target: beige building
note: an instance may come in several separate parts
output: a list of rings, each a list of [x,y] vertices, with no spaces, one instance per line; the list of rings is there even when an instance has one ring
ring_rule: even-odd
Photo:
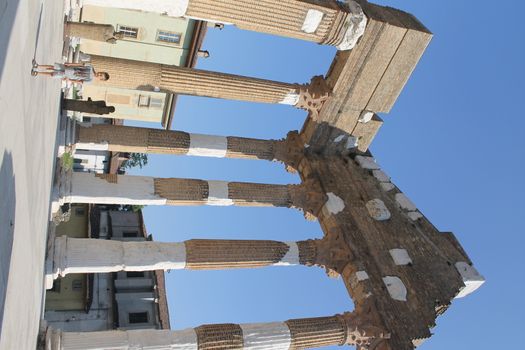
[[[114,44],[106,42],[87,39],[80,39],[80,50],[87,54],[169,65],[188,67],[194,67],[206,30],[207,23],[202,21],[190,19],[169,17],[155,13],[87,5],[82,8],[80,21],[114,25],[115,30],[123,33],[123,38]],[[115,107],[116,111],[106,117],[160,123],[169,130],[176,99],[175,95],[169,93],[150,91],[141,91],[112,87],[103,87],[91,85],[86,85],[83,89],[83,99],[90,97],[94,100],[105,100],[107,104]]]

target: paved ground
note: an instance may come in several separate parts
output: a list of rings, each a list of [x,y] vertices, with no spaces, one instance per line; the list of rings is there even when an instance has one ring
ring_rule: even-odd
[[[46,236],[49,214],[49,203],[54,163],[54,153],[58,115],[60,82],[54,80],[30,77],[31,61],[36,51],[36,58],[39,63],[50,63],[61,60],[63,21],[63,1],[44,0],[43,5],[38,0],[0,0],[0,226],[0,350],[35,349],[42,306],[44,261]]]

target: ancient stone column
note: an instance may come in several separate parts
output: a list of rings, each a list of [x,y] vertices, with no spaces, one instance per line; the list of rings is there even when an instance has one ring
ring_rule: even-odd
[[[293,163],[300,157],[304,147],[297,140],[297,133],[290,133],[286,140],[265,140],[230,136],[226,137],[220,136],[196,134],[179,131],[133,127],[118,125],[97,124],[90,126],[78,126],[75,149],[94,150],[106,150],[114,152],[132,152],[200,156],[207,157],[256,159],[272,161],[276,160],[288,163]]]
[[[196,328],[175,331],[169,330],[121,330],[94,332],[63,332],[57,329],[48,328],[46,334],[46,350],[65,350],[82,349],[87,350],[120,349],[143,349],[156,350],[167,349],[190,350],[263,350],[268,349],[279,350],[315,348],[323,346],[352,345],[365,349],[371,344],[375,344],[386,336],[382,333],[371,327],[367,321],[362,320],[352,313],[346,313],[335,316],[299,319],[294,319],[283,322],[240,324],[223,324],[203,325]]]
[[[105,273],[123,271],[146,271],[179,269],[204,270],[252,268],[268,266],[315,265],[316,249],[315,241],[283,242],[264,240],[211,240],[201,239],[175,243],[168,243],[147,241],[141,242],[92,239],[70,238],[66,236],[55,237],[52,256],[52,271],[48,271],[48,275],[52,275],[53,279],[73,273]]]
[[[316,192],[312,192],[309,185],[286,185],[234,182],[175,178],[159,178],[110,174],[97,174],[77,172],[71,172],[61,180],[54,207],[67,203],[108,204],[135,205],[174,205],[251,206],[293,207],[309,212],[314,203],[316,208],[324,204],[325,198],[324,193],[319,196]]]
[[[91,61],[96,71],[109,73],[110,78],[106,81],[94,81],[93,84],[104,86],[151,91],[156,87],[169,93],[264,103],[285,104],[309,110],[313,109],[318,110],[318,105],[326,99],[330,92],[322,77],[314,77],[311,84],[301,85],[235,75],[189,68],[115,58],[92,55]]]
[[[263,2],[259,0],[107,0],[84,0],[84,5],[91,5],[122,8],[167,14],[168,16],[194,18],[219,23],[232,24],[242,29],[314,42],[321,44],[333,45],[342,50],[352,49],[364,32],[367,20],[359,4],[353,0],[346,0],[344,4],[334,0],[317,1],[301,0],[267,0]]]
[[[64,28],[64,35],[70,37],[78,37],[83,39],[87,39],[97,41],[112,43],[116,43],[117,39],[121,38],[120,33],[115,32],[115,28],[109,24],[86,23],[78,22],[66,22]]]

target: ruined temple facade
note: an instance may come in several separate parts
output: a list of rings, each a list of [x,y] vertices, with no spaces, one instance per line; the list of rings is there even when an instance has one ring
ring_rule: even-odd
[[[112,78],[106,83],[146,89],[156,86],[174,93],[268,103],[283,103],[307,110],[308,115],[301,132],[290,132],[283,140],[266,140],[117,126],[77,127],[72,148],[212,157],[229,157],[283,162],[287,170],[299,172],[302,182],[297,185],[284,185],[153,177],[64,173],[55,198],[56,206],[66,203],[97,203],[131,205],[159,205],[264,206],[287,207],[302,211],[307,219],[318,220],[324,233],[324,238],[293,242],[258,240],[191,240],[183,242],[121,242],[53,237],[48,255],[47,285],[51,286],[54,279],[73,273],[144,271],[163,269],[223,269],[302,265],[325,269],[329,276],[341,276],[356,309],[329,317],[297,319],[270,323],[205,325],[180,331],[157,330],[81,333],[49,328],[46,333],[46,346],[50,349],[93,349],[142,347],[150,349],[298,349],[350,344],[360,349],[395,350],[413,349],[430,336],[437,317],[446,311],[453,299],[467,296],[484,282],[452,232],[439,232],[381,168],[368,149],[382,122],[376,113],[388,113],[431,38],[430,32],[409,13],[364,2],[348,1],[346,7],[335,2],[300,1],[239,1],[247,10],[243,19],[235,15],[237,1],[157,1],[154,10],[170,5],[171,15],[212,16],[218,21],[228,21],[242,28],[322,43],[339,36],[333,28],[340,16],[364,18],[365,25],[351,48],[340,48],[326,76],[316,77],[306,84],[279,82],[220,73],[150,64],[140,66],[131,61],[93,57],[94,69],[108,71]],[[291,13],[289,31],[278,31],[284,23],[279,16],[285,10]],[[112,1],[113,6],[146,6],[147,1]],[[259,13],[275,14],[276,22],[261,24]],[[317,11],[318,25],[309,27],[306,22]],[[212,14],[204,12],[208,3],[219,6]]]

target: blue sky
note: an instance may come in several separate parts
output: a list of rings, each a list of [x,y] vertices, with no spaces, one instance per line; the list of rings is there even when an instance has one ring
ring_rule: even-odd
[[[385,123],[371,148],[380,165],[440,231],[453,231],[487,281],[480,290],[466,298],[455,301],[447,313],[439,318],[434,337],[420,349],[473,349],[518,348],[525,323],[525,253],[524,157],[525,153],[525,124],[523,113],[525,70],[525,3],[521,1],[376,1],[413,13],[434,32],[434,38],[392,111],[383,117]],[[341,280],[329,279],[321,269],[301,267],[273,267],[264,269],[221,271],[172,271],[166,275],[172,328],[179,329],[206,323],[279,321],[294,318],[330,315],[352,309],[353,305]],[[320,237],[322,232],[317,222],[306,222],[300,213],[291,209],[271,208],[201,207],[149,207],[144,210],[147,228],[157,241],[180,241],[193,238],[271,239],[289,241]],[[202,47],[212,53],[209,59],[199,61],[199,68],[290,82],[305,83],[314,75],[325,74],[335,52],[333,48],[226,27],[223,31],[210,30]],[[258,104],[191,97],[180,97],[172,128],[191,132],[264,138],[282,138],[289,130],[300,129],[307,113],[287,106]],[[286,173],[281,164],[257,161],[151,155],[148,167],[131,173],[144,175],[274,183],[297,183],[299,177]]]

